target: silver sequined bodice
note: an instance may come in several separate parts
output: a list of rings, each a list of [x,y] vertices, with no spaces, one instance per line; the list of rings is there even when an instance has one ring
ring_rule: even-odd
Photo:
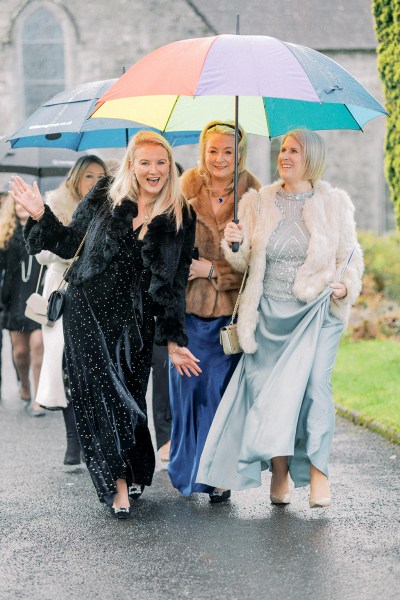
[[[276,194],[276,205],[281,211],[283,218],[271,236],[267,248],[266,269],[263,286],[265,295],[275,300],[291,301],[296,299],[292,292],[294,281],[298,270],[305,260],[310,237],[302,218],[302,212],[306,199],[313,195],[313,190],[301,193],[286,192],[282,187]]]

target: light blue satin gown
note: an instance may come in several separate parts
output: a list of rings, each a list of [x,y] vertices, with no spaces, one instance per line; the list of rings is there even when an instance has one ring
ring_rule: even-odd
[[[288,456],[290,475],[296,487],[309,484],[311,463],[328,476],[328,464],[335,419],[331,382],[331,376],[343,324],[328,312],[332,289],[328,286],[316,300],[308,304],[298,301],[291,292],[298,268],[304,263],[309,241],[309,234],[302,219],[303,203],[314,191],[293,195],[281,189],[277,194],[276,203],[284,217],[269,241],[263,294],[259,308],[259,322],[255,333],[258,349],[254,354],[244,354],[238,364],[222,399],[207,438],[198,469],[197,482],[226,489],[241,490],[261,485],[261,471],[272,468],[271,459],[276,456]]]

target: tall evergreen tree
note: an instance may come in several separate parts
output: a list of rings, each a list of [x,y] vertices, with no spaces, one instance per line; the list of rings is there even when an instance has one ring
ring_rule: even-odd
[[[400,230],[400,0],[373,0],[373,11],[375,19],[375,27],[378,43],[378,69],[383,83],[386,100],[386,108],[390,116],[387,120],[385,167],[386,176],[394,206],[397,226]]]

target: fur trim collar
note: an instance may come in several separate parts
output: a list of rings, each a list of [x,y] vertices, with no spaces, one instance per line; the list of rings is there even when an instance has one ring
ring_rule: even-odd
[[[234,196],[233,192],[226,198],[215,216],[212,209],[209,195],[203,179],[199,174],[198,168],[192,168],[182,174],[180,180],[182,193],[196,212],[197,218],[199,221],[210,226],[212,221],[216,221],[218,229],[224,228],[228,220],[230,220],[233,210]],[[243,171],[239,176],[238,187],[238,198],[241,198],[246,191],[252,188],[259,189],[261,184],[252,174],[247,171]]]
[[[46,193],[45,198],[45,202],[61,222],[65,225],[69,224],[72,218],[74,212],[79,203],[79,200],[75,200],[70,193],[63,182],[59,187]]]

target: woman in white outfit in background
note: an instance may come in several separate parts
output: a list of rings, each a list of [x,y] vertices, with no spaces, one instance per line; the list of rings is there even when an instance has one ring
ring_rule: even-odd
[[[64,343],[62,317],[52,327],[44,325],[42,329],[43,335],[44,353],[36,400],[39,405],[50,410],[62,409],[66,429],[67,447],[64,459],[64,464],[73,465],[80,463],[80,448],[72,406],[68,397],[68,383],[64,363]],[[71,169],[66,178],[56,190],[51,191],[46,194],[46,202],[64,225],[69,224],[76,207],[100,178],[107,174],[107,167],[101,159],[94,155],[81,156]],[[71,260],[66,260],[49,251],[44,250],[35,256],[39,263],[47,266],[43,292],[44,297],[48,299],[51,292],[57,289]]]

